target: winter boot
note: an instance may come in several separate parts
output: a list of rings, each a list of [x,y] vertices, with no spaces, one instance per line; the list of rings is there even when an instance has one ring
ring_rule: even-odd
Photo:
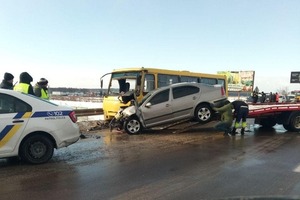
[[[241,131],[241,135],[244,135],[245,129],[246,128],[242,128]]]
[[[234,127],[231,132],[230,134],[232,135],[236,135],[236,128]]]

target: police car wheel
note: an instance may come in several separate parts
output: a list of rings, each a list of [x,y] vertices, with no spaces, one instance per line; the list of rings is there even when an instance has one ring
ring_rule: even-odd
[[[265,118],[267,119],[263,119],[260,121],[260,125],[264,127],[265,128],[271,128],[276,125],[276,120],[275,120],[271,118]]]
[[[48,161],[52,158],[54,150],[54,146],[52,141],[46,136],[42,135],[34,135],[29,137],[24,141],[22,143],[20,149],[20,158],[26,162],[33,164],[40,164],[44,163]]]

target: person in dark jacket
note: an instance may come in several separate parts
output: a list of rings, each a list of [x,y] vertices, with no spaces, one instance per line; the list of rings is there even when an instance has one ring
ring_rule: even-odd
[[[35,84],[34,88],[34,92],[36,96],[41,98],[44,99],[49,100],[48,87],[48,80],[44,78],[42,78]]]
[[[221,121],[217,123],[214,127],[217,131],[218,130],[224,131],[224,136],[226,136],[231,133],[231,128],[233,121],[233,115],[232,110],[233,108],[231,103],[229,102],[231,101],[226,100],[226,101],[222,107],[218,108],[213,105],[212,104],[212,108],[216,111],[220,113],[221,117]]]
[[[241,135],[244,135],[245,128],[247,127],[246,119],[248,115],[249,111],[248,104],[245,102],[241,100],[236,100],[231,103],[233,107],[234,111],[234,115],[235,121],[234,127],[231,133],[231,135],[235,135],[236,133],[236,129],[240,127],[240,123],[242,120],[242,124]]]
[[[261,94],[261,103],[265,103],[266,99],[266,95],[263,91]]]
[[[26,72],[22,72],[20,75],[19,79],[19,83],[14,86],[14,90],[17,91],[22,92],[28,94],[35,95],[31,83],[33,80],[33,79],[30,74]]]
[[[253,98],[253,103],[257,103],[258,99],[258,93],[255,91],[253,91],[252,100]]]
[[[0,88],[13,90],[13,82],[14,76],[10,73],[6,72],[4,75],[4,78],[0,85]]]
[[[273,95],[271,91],[269,94],[269,102],[273,102]]]

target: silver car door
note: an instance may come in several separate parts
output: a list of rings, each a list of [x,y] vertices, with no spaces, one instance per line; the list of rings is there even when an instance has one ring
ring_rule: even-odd
[[[150,128],[151,127],[160,125],[168,122],[172,120],[172,110],[170,102],[170,89],[166,89],[166,90],[161,91],[158,93],[154,94],[145,102],[140,107],[146,127]]]
[[[174,120],[178,120],[193,117],[194,109],[196,103],[199,98],[200,94],[200,90],[199,87],[193,86],[178,86],[180,87],[176,87],[172,88],[172,104],[173,116]]]

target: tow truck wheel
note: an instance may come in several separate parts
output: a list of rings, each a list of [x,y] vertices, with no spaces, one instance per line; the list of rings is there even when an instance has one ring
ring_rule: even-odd
[[[135,134],[139,134],[141,132],[142,126],[141,122],[136,118],[138,117],[132,117],[126,120],[125,121],[124,125],[124,129],[127,133],[131,135]]]
[[[212,110],[208,105],[202,104],[203,105],[198,105],[195,110],[195,114],[194,114],[197,121],[201,123],[205,123],[209,122],[212,118],[212,114],[213,114]]]
[[[292,129],[290,125],[288,124],[283,124],[283,127],[288,131],[292,131]]]
[[[266,118],[268,119],[264,119],[260,121],[260,125],[261,125],[265,128],[271,128],[276,125],[276,121],[274,119]]]
[[[19,150],[19,154],[22,160],[32,164],[40,164],[45,163],[52,158],[54,150],[54,146],[52,141],[46,136],[42,135],[32,135],[25,139],[22,143]]]
[[[292,114],[290,119],[289,126],[290,130],[288,131],[293,131],[295,132],[300,131],[300,112],[296,112]]]

